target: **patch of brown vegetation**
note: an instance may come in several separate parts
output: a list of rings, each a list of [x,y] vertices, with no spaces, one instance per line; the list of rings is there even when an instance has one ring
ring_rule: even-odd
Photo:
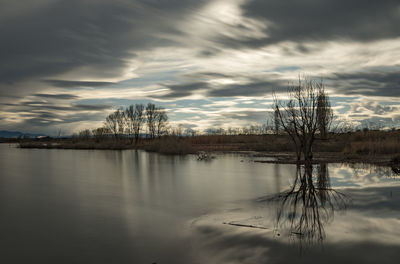
[[[32,140],[20,142],[20,148],[50,148],[73,149],[125,149],[136,148],[166,154],[177,154],[181,155],[186,154],[197,153],[200,151],[255,151],[265,153],[269,153],[270,156],[281,157],[282,162],[292,162],[290,157],[294,150],[292,143],[286,135],[278,135],[269,134],[265,135],[202,135],[190,137],[169,136],[153,139],[143,139],[137,144],[132,144],[131,140],[127,138],[118,138],[120,139],[109,138],[71,139],[38,141]],[[400,154],[400,130],[394,131],[361,131],[350,133],[332,134],[325,140],[317,139],[313,147],[314,157],[315,160],[334,161],[340,162],[345,161],[363,161],[374,162],[378,160],[389,160],[393,157]]]

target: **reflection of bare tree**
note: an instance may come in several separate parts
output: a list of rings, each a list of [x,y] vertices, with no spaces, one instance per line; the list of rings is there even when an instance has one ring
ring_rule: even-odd
[[[304,242],[310,244],[322,242],[325,237],[324,224],[332,220],[335,210],[342,210],[346,208],[347,202],[347,197],[343,194],[331,188],[330,183],[329,176],[326,164],[320,164],[316,169],[311,166],[297,166],[296,175],[293,185],[290,190],[283,192],[270,200],[276,203],[278,208],[277,215],[277,225],[279,228],[288,229],[291,237],[298,239],[301,244]]]
[[[393,173],[396,175],[400,175],[400,166],[395,167],[397,166],[392,166],[391,168]]]
[[[400,175],[400,157],[394,157],[393,159],[392,157],[391,164],[391,169],[393,173],[393,174],[398,175]]]

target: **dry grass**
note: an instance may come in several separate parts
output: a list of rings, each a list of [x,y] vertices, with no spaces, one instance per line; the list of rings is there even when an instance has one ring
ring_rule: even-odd
[[[346,154],[368,155],[387,154],[400,154],[400,131],[396,131],[390,131],[386,132],[380,131],[369,131],[363,132],[361,131],[353,133],[348,139],[348,141],[343,151]]]
[[[142,139],[138,145],[133,145],[129,139],[123,138],[116,140],[112,138],[94,139],[76,139],[37,141],[32,140],[19,142],[22,148],[53,148],[76,149],[121,149],[138,148],[165,154],[183,154],[196,153],[200,151],[254,151],[277,152],[290,152],[294,151],[293,145],[288,136],[284,135],[211,135],[207,136],[203,135],[202,136],[186,137],[166,136],[159,139]],[[349,158],[354,157],[359,158],[369,156],[388,155],[393,156],[400,155],[400,130],[395,131],[360,131],[352,133],[347,133],[330,135],[328,140],[316,140],[313,148],[314,152],[334,153],[341,154]]]
[[[203,136],[189,137],[185,140],[187,140],[197,149],[201,151],[211,151],[216,150],[225,151],[247,151],[251,150],[256,151],[293,151],[293,146],[289,144],[288,140],[286,136],[276,135],[210,135],[208,136]]]
[[[93,140],[81,141],[75,141],[66,140],[62,141],[24,141],[19,143],[20,148],[34,148],[57,149],[98,149],[111,150],[128,149],[133,147],[126,141],[113,141],[109,140],[107,141],[97,142]]]
[[[181,138],[173,136],[168,136],[160,139],[156,139],[149,142],[145,145],[143,146],[145,150],[153,152],[157,152],[163,154],[175,155],[180,155],[191,154],[196,152],[191,143],[183,138]]]

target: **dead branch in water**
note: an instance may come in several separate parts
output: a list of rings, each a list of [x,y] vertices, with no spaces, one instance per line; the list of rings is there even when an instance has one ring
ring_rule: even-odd
[[[264,229],[268,229],[268,228],[260,226],[250,225],[236,223],[228,222],[223,222],[223,224],[232,225],[232,226],[245,227],[251,228]]]

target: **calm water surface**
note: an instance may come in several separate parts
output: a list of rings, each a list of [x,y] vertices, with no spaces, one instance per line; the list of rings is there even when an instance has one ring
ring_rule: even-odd
[[[396,263],[400,256],[400,179],[387,168],[357,165],[351,167],[339,164],[329,164],[325,174],[330,189],[340,192],[346,198],[337,202],[333,196],[326,205],[317,205],[319,211],[317,227],[323,229],[323,233],[314,233],[308,223],[298,235],[293,230],[302,217],[283,206],[277,195],[292,187],[296,176],[296,166],[255,163],[251,158],[238,155],[221,155],[209,162],[197,161],[194,156],[178,157],[161,155],[132,150],[117,151],[63,150],[20,149],[6,144],[0,144],[0,263],[285,263],[292,261],[307,263],[311,261],[329,263]],[[319,201],[326,201],[327,194],[319,191]],[[285,216],[278,221],[278,213]]]

